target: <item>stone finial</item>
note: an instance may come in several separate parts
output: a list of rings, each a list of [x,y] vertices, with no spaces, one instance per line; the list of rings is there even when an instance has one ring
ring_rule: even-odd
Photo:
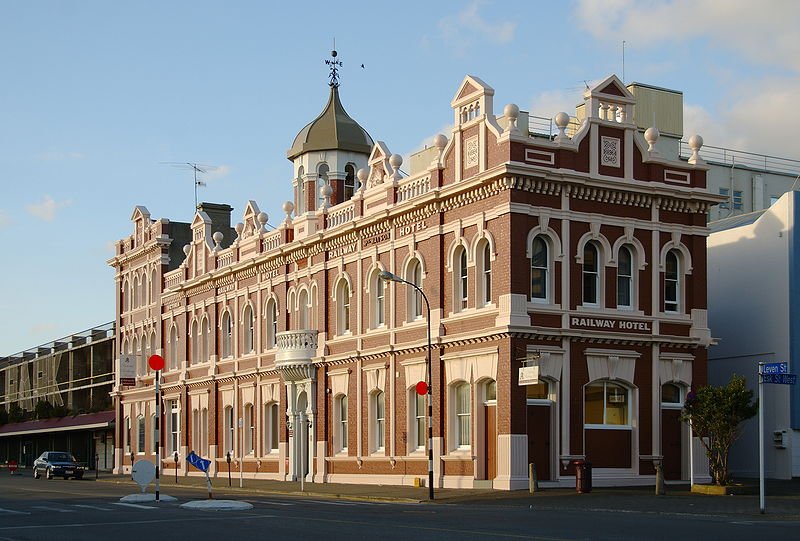
[[[555,141],[565,141],[570,139],[566,134],[566,129],[569,125],[570,119],[569,115],[565,112],[558,112],[554,118],[554,122],[559,131],[558,135],[555,137]]]
[[[433,139],[433,146],[439,150],[436,157],[433,161],[431,165],[437,167],[441,165],[441,161],[444,150],[448,142],[448,140],[446,136],[442,134],[437,134]]]
[[[700,157],[699,152],[703,145],[703,138],[699,135],[695,134],[689,138],[688,145],[692,151],[692,156],[688,159],[688,163],[694,165],[700,165],[705,164],[705,161]]]
[[[223,233],[219,231],[216,231],[212,236],[212,238],[215,244],[213,249],[215,252],[221,250],[221,242],[223,241],[224,237]]]
[[[237,234],[237,240],[242,238],[242,233],[244,229],[244,225],[241,221],[235,225],[235,230]]]
[[[651,156],[657,156],[660,154],[655,147],[655,145],[660,135],[659,131],[654,125],[644,132],[644,137],[649,146],[648,151]]]
[[[286,225],[291,224],[292,220],[291,215],[294,209],[294,205],[291,201],[287,201],[283,203],[282,208],[286,216],[284,222]]]
[[[333,191],[332,187],[327,183],[319,188],[319,196],[323,199],[323,203],[322,208],[325,209],[329,208],[331,205],[331,198]]]
[[[256,217],[257,220],[260,225],[260,231],[261,233],[265,232],[265,227],[269,219],[268,215],[264,212],[260,212]]]
[[[359,184],[359,190],[362,191],[366,190],[367,180],[369,175],[369,171],[364,168],[360,168],[356,174]]]
[[[401,180],[400,167],[403,162],[403,158],[398,154],[392,154],[389,159],[389,163],[393,170],[392,174],[390,178],[396,181]]]
[[[183,251],[185,255],[186,256],[188,257],[190,252],[192,248],[190,244],[187,244],[183,246]]]
[[[509,121],[508,125],[506,129],[506,133],[519,134],[520,132],[517,125],[517,121],[519,116],[520,111],[518,105],[511,103],[513,104],[507,104],[504,108],[504,115]]]

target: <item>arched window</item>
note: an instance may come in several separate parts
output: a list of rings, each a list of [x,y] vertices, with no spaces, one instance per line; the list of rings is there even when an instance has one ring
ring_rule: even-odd
[[[226,310],[222,316],[220,328],[221,328],[221,334],[222,348],[221,353],[223,358],[227,358],[233,356],[232,345],[232,332],[233,328],[230,313]]]
[[[667,383],[662,385],[661,390],[661,403],[663,408],[673,408],[677,409],[683,407],[684,399],[683,387],[672,383]]]
[[[372,434],[373,438],[372,451],[382,451],[385,447],[385,393],[382,391],[376,391],[371,395],[372,401],[372,406],[371,411],[373,420],[372,427],[373,429]]]
[[[477,268],[478,296],[478,305],[485,306],[491,303],[492,288],[491,283],[491,252],[489,242],[484,240],[478,244],[476,256]]]
[[[542,235],[534,237],[531,248],[531,300],[547,301],[549,298],[549,293],[550,287],[549,282],[550,278],[549,261],[549,245]]]
[[[137,446],[136,453],[144,453],[145,449],[146,428],[145,419],[144,415],[139,415],[137,419]]]
[[[170,331],[169,346],[169,351],[168,355],[169,359],[169,365],[171,369],[178,369],[178,338],[177,327],[173,324]]]
[[[252,307],[248,305],[245,307],[243,317],[244,337],[243,349],[244,353],[249,353],[254,352],[255,339],[254,332],[254,320]]]
[[[223,449],[223,453],[231,452],[231,456],[236,456],[233,454],[234,448],[234,440],[235,442],[234,434],[235,424],[233,406],[226,406],[224,409],[224,413],[223,420],[224,418]]]
[[[599,381],[585,386],[585,413],[584,424],[589,425],[599,425],[630,426],[629,390],[619,384],[606,381]]]
[[[316,188],[316,192],[318,204],[317,205],[317,209],[321,209],[325,202],[325,198],[321,192],[321,188],[328,184],[328,178],[329,166],[324,163],[318,165],[318,175]]]
[[[633,256],[630,248],[626,246],[622,246],[619,251],[618,257],[617,274],[617,306],[620,308],[633,308],[633,303],[634,284],[633,279]]]
[[[126,455],[131,453],[131,421],[130,417],[126,416],[124,422],[123,445],[124,451]]]
[[[307,290],[304,289],[300,291],[298,298],[298,321],[299,329],[309,329],[309,298]]]
[[[408,319],[411,321],[423,317],[423,298],[420,292],[412,287],[407,287],[406,291],[408,302]],[[409,282],[421,288],[422,286],[422,268],[419,260],[415,258],[408,265],[405,279]]]
[[[339,280],[337,291],[337,334],[340,335],[348,334],[350,331],[350,289],[346,280],[343,278]]]
[[[344,195],[344,200],[346,201],[352,198],[355,192],[358,188],[357,186],[355,166],[351,163],[347,163],[345,167]]]
[[[173,453],[179,451],[180,433],[180,409],[178,400],[169,400],[167,403],[167,411],[168,415],[167,420],[168,423],[167,432],[169,436],[167,453]]]
[[[204,316],[201,325],[202,330],[201,347],[200,353],[201,355],[199,360],[202,362],[207,362],[210,358],[210,338],[211,338],[209,318]]]
[[[189,357],[192,364],[196,364],[202,362],[202,359],[200,347],[201,338],[199,325],[197,320],[192,322],[191,331],[191,349]]]
[[[254,455],[255,433],[255,422],[253,408],[253,404],[247,403],[244,408],[244,423],[245,429],[244,454],[249,455]]]
[[[298,169],[297,196],[296,215],[300,215],[304,213],[306,209],[306,205],[305,186],[305,177],[304,167],[300,166]]]
[[[340,393],[335,399],[334,413],[335,417],[334,442],[334,452],[346,452],[348,448],[348,396]]]
[[[457,446],[461,449],[470,447],[471,426],[471,412],[470,387],[468,383],[463,382],[455,386],[455,411],[456,415],[455,432],[455,439]]]
[[[122,309],[124,313],[130,310],[130,288],[127,279],[123,281],[122,290]]]
[[[583,305],[594,305],[599,304],[600,279],[599,252],[595,242],[589,242],[584,246],[582,275],[583,277]]]
[[[279,409],[277,403],[272,402],[265,405],[264,410],[264,444],[265,454],[277,453],[279,449]]]
[[[146,374],[145,365],[145,361],[139,346],[140,342],[139,342],[138,338],[134,337],[131,343],[132,352],[136,357],[137,376],[142,376]]]
[[[540,379],[538,383],[526,386],[526,400],[544,400],[550,398],[550,387],[548,381]]]
[[[385,322],[385,282],[379,278],[379,271],[374,271],[371,281],[372,300],[371,305],[371,318],[372,328],[377,328],[383,326]]]
[[[200,413],[200,430],[199,434],[200,438],[200,442],[201,456],[206,456],[208,453],[208,412],[207,408],[203,408]]]
[[[275,299],[271,299],[267,302],[266,317],[266,333],[267,339],[266,344],[267,350],[276,347],[276,337],[278,330],[278,323],[277,304]]]
[[[468,298],[468,291],[467,258],[466,251],[463,246],[459,246],[454,253],[454,267],[455,283],[454,292],[455,304],[454,308],[456,312],[460,311],[467,308]]]
[[[681,272],[679,255],[677,250],[672,249],[668,251],[666,255],[664,279],[664,310],[667,312],[679,312],[680,306],[680,294],[681,290],[680,275]]]

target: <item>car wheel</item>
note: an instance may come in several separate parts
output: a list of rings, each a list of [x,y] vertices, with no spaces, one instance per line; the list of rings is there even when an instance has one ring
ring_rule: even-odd
[[[51,469],[47,467],[45,477],[46,475],[46,479],[51,480],[53,479],[53,475]]]
[[[80,480],[84,477],[83,476],[82,474],[79,474],[75,476],[74,479],[79,480]]]
[[[37,468],[34,467],[33,472],[33,478],[35,479],[39,479],[41,476]]]

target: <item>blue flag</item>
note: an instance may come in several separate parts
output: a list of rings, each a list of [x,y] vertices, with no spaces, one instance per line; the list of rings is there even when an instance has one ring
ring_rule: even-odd
[[[201,471],[207,473],[211,462],[210,460],[204,459],[198,455],[192,450],[189,455],[186,457],[189,464],[190,464]]]

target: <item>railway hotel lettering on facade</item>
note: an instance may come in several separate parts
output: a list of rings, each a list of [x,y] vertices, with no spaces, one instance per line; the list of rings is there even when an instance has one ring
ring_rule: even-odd
[[[409,176],[400,174],[401,158],[372,138],[343,110],[335,80],[325,110],[298,134],[288,154],[293,166],[293,202],[286,202],[281,225],[267,232],[267,217],[249,200],[240,223],[230,228],[230,206],[201,204],[191,225],[151,219],[146,207],[133,211],[134,234],[120,241],[111,264],[116,270],[118,353],[140,355],[136,386],[115,388],[118,417],[117,472],[129,472],[132,458],[153,457],[153,378],[143,359],[157,351],[168,361],[163,376],[164,467],[189,471],[183,458],[192,450],[212,459],[212,473],[226,472],[228,451],[234,476],[325,482],[404,484],[426,483],[427,467],[424,400],[413,389],[425,376],[427,312],[412,287],[379,279],[385,269],[419,285],[431,300],[434,477],[436,487],[490,486],[508,490],[527,486],[528,463],[535,462],[540,479],[571,484],[576,458],[593,462],[595,483],[621,484],[651,481],[656,463],[663,460],[666,478],[688,478],[688,432],[676,419],[686,391],[706,380],[706,349],[712,340],[706,322],[706,211],[720,199],[706,192],[700,137],[691,138],[695,153],[688,162],[664,160],[653,147],[658,130],[639,133],[633,121],[635,98],[614,75],[584,93],[586,120],[569,133],[569,115],[555,115],[560,134],[542,138],[528,133],[526,115],[513,105],[494,115],[493,89],[476,77],[466,76],[451,102],[455,126],[450,137],[437,136],[433,146],[413,156]],[[537,364],[539,376],[532,385],[519,385],[519,367]]]

